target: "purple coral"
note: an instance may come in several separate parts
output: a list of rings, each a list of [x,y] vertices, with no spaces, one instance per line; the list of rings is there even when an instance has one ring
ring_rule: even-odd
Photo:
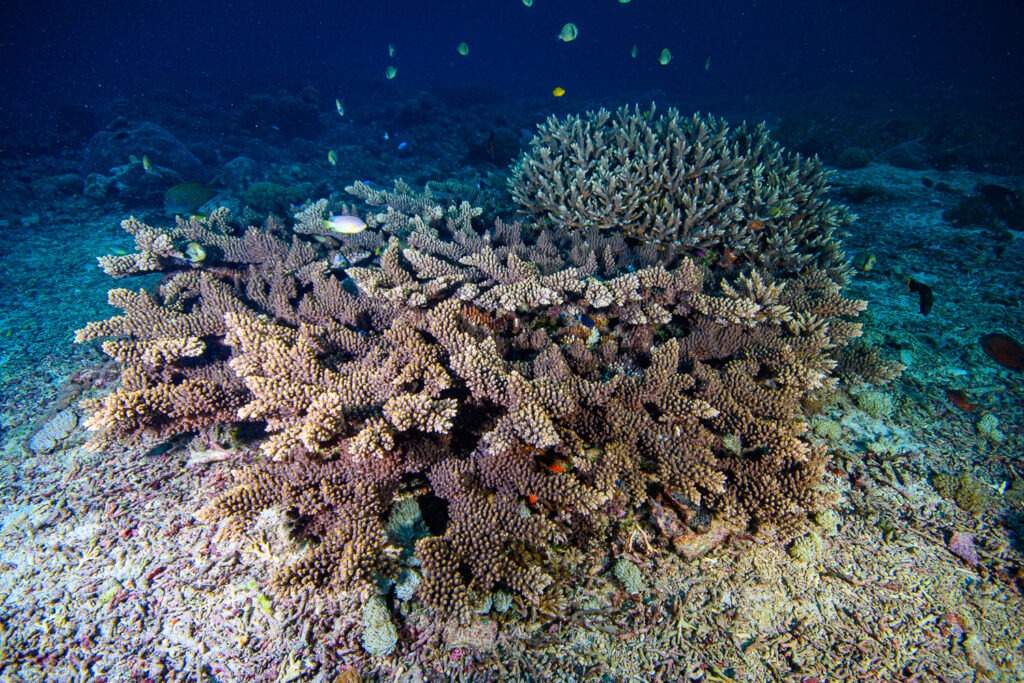
[[[979,560],[974,543],[974,535],[963,532],[954,532],[947,542],[947,548],[955,555],[960,558],[972,568],[976,568],[979,564]]]

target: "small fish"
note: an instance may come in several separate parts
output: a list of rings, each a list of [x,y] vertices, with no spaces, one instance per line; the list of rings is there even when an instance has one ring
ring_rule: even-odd
[[[533,4],[533,0],[522,0],[525,7],[532,7]]]
[[[337,152],[334,150],[329,150],[327,157],[328,162],[333,166],[337,166],[339,158]]]
[[[770,218],[776,218],[782,215],[783,210],[780,206],[776,205],[768,206],[766,212]]]
[[[149,159],[148,155],[144,155],[142,158],[142,162],[143,168],[146,173],[153,173],[153,167]]]
[[[560,97],[564,96],[566,92],[564,88],[560,87],[555,87],[552,91],[552,95],[555,97]]]
[[[555,463],[549,466],[550,471],[557,473],[565,473],[565,468],[563,464]]]
[[[382,137],[384,141],[390,140],[389,139],[389,133],[386,131],[385,130]]]
[[[1024,347],[1012,337],[1003,333],[996,332],[987,334],[980,339],[981,347],[989,357],[1004,367],[1018,371],[1024,370]]]
[[[932,309],[934,302],[934,294],[931,288],[925,284],[915,280],[909,276],[905,276],[904,279],[908,287],[908,291],[917,293],[919,297],[919,310],[922,315],[928,315]]]
[[[587,314],[583,312],[580,316],[580,321],[586,328],[591,329],[595,326],[595,321]]]
[[[535,494],[530,494],[528,498],[531,505],[536,504],[539,499],[537,495]]]
[[[334,232],[342,234],[355,234],[361,232],[366,229],[367,225],[358,216],[342,215],[335,215],[323,221],[323,227]]]
[[[207,253],[203,246],[196,242],[189,242],[184,252],[186,260],[193,264],[198,264],[205,260]]]
[[[865,272],[872,270],[875,266],[877,262],[877,257],[872,252],[866,251],[857,254],[853,261],[853,266],[858,270]]]
[[[967,413],[972,413],[978,408],[977,404],[971,402],[970,398],[967,393],[961,390],[946,389],[945,393],[948,401],[954,406]]]
[[[630,52],[630,56],[634,59],[636,59],[637,58],[639,53],[638,48],[636,44],[633,44]]]
[[[388,52],[389,58],[393,58],[395,55],[395,49],[393,45],[389,43],[388,46]]]
[[[343,117],[345,114],[344,105],[342,100],[336,97],[336,109],[338,114]]]
[[[408,145],[409,144],[405,141],[401,141],[397,146],[398,151],[399,150],[404,150]]]
[[[710,54],[706,59],[706,61],[704,66],[704,70],[707,71],[709,70],[712,62],[712,57]]]
[[[165,212],[169,215],[188,215],[193,213],[201,206],[214,197],[216,193],[203,183],[197,182],[175,184],[165,192],[164,199]]]
[[[664,48],[661,52],[658,59],[659,63],[663,66],[667,66],[672,58],[672,54],[668,48]]]
[[[618,0],[619,4],[629,4],[630,0]]]
[[[995,492],[1000,495],[1004,495],[1009,481],[1004,480],[998,485],[989,484],[986,482],[982,481],[987,487],[991,489]]]
[[[469,53],[469,47],[467,43],[463,41],[458,44],[456,49],[459,55],[463,56],[467,56]]]
[[[578,35],[578,30],[574,23],[569,22],[564,25],[559,34],[555,37],[563,42],[570,42],[576,39]]]
[[[394,79],[397,73],[397,68],[391,65],[389,65],[384,72],[385,77],[389,80]]]

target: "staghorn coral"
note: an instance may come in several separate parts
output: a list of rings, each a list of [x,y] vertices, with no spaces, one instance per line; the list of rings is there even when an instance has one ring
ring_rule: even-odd
[[[124,315],[85,327],[79,340],[113,337],[104,348],[122,364],[122,386],[88,406],[96,446],[145,434],[168,435],[213,422],[251,422],[267,431],[260,445],[265,460],[240,474],[239,486],[214,499],[200,515],[203,520],[251,520],[268,506],[289,510],[314,544],[271,580],[278,591],[347,588],[402,581],[410,565],[419,565],[416,598],[440,614],[469,619],[480,601],[500,589],[536,602],[558,571],[557,546],[595,540],[599,509],[613,496],[644,505],[650,485],[665,486],[737,524],[772,530],[785,541],[807,532],[809,514],[827,509],[832,501],[818,490],[828,453],[808,440],[800,399],[834,385],[835,352],[861,333],[854,319],[865,303],[845,299],[830,270],[808,266],[797,274],[758,268],[732,273],[594,229],[553,232],[543,227],[498,223],[484,235],[471,224],[477,212],[466,205],[443,208],[399,185],[388,195],[361,185],[356,193],[370,203],[396,202],[367,217],[384,250],[338,279],[330,267],[331,246],[289,234],[273,221],[232,238],[189,223],[162,234],[205,241],[217,255],[199,268],[174,258],[156,258],[168,275],[155,293],[115,291]],[[405,516],[408,499],[418,500],[428,532],[390,533],[386,520]]]
[[[730,129],[724,120],[696,115],[685,119],[674,108],[659,116],[653,106],[642,114],[638,106],[568,116],[564,121],[553,116],[540,126],[527,151],[514,167],[510,191],[525,213],[542,216],[561,229],[584,230],[591,227],[618,232],[687,255],[707,254],[724,266],[754,266],[796,273],[809,266],[821,269],[842,284],[850,271],[839,244],[839,231],[853,219],[845,208],[827,199],[827,174],[819,160],[788,155],[768,137],[766,127]]]

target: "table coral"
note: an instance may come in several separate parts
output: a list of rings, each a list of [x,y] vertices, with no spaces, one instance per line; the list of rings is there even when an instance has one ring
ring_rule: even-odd
[[[122,314],[80,330],[79,341],[109,337],[104,347],[122,366],[122,384],[105,398],[87,403],[95,448],[144,435],[167,436],[216,422],[248,422],[263,429],[262,461],[241,473],[238,486],[215,499],[199,514],[203,520],[252,520],[266,507],[284,508],[298,520],[297,531],[316,542],[274,574],[272,585],[281,592],[400,582],[407,565],[419,565],[416,597],[439,614],[469,619],[476,604],[498,588],[535,602],[558,573],[556,547],[595,542],[598,511],[614,496],[626,495],[633,506],[645,506],[651,485],[660,485],[736,524],[772,531],[784,541],[807,532],[809,514],[827,509],[832,501],[819,488],[828,453],[808,440],[800,399],[835,386],[836,353],[861,332],[856,317],[866,304],[842,297],[841,272],[831,244],[816,242],[820,257],[802,259],[799,272],[757,266],[736,272],[591,227],[564,231],[498,221],[484,232],[472,224],[480,213],[465,203],[444,208],[403,185],[386,194],[359,184],[349,189],[369,204],[366,232],[327,242],[292,234],[271,218],[262,228],[190,220],[165,230],[126,220],[124,228],[136,236],[141,254],[110,273],[120,277],[156,268],[167,274],[155,293],[112,290]],[[412,497],[423,507],[424,534],[388,535],[390,511]],[[211,256],[198,265],[174,254],[181,241],[201,243]],[[339,253],[351,264],[341,279],[331,269]],[[381,247],[375,257],[363,255],[369,232]]]

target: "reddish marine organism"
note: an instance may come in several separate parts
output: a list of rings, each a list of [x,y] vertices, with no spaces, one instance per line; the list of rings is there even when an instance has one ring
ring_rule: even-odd
[[[993,333],[983,336],[980,340],[981,346],[988,356],[1005,367],[1018,371],[1024,370],[1024,347],[1017,341],[1004,333]]]
[[[972,403],[967,393],[962,390],[947,389],[945,392],[947,400],[954,406],[967,413],[972,413],[978,408],[977,404]]]

